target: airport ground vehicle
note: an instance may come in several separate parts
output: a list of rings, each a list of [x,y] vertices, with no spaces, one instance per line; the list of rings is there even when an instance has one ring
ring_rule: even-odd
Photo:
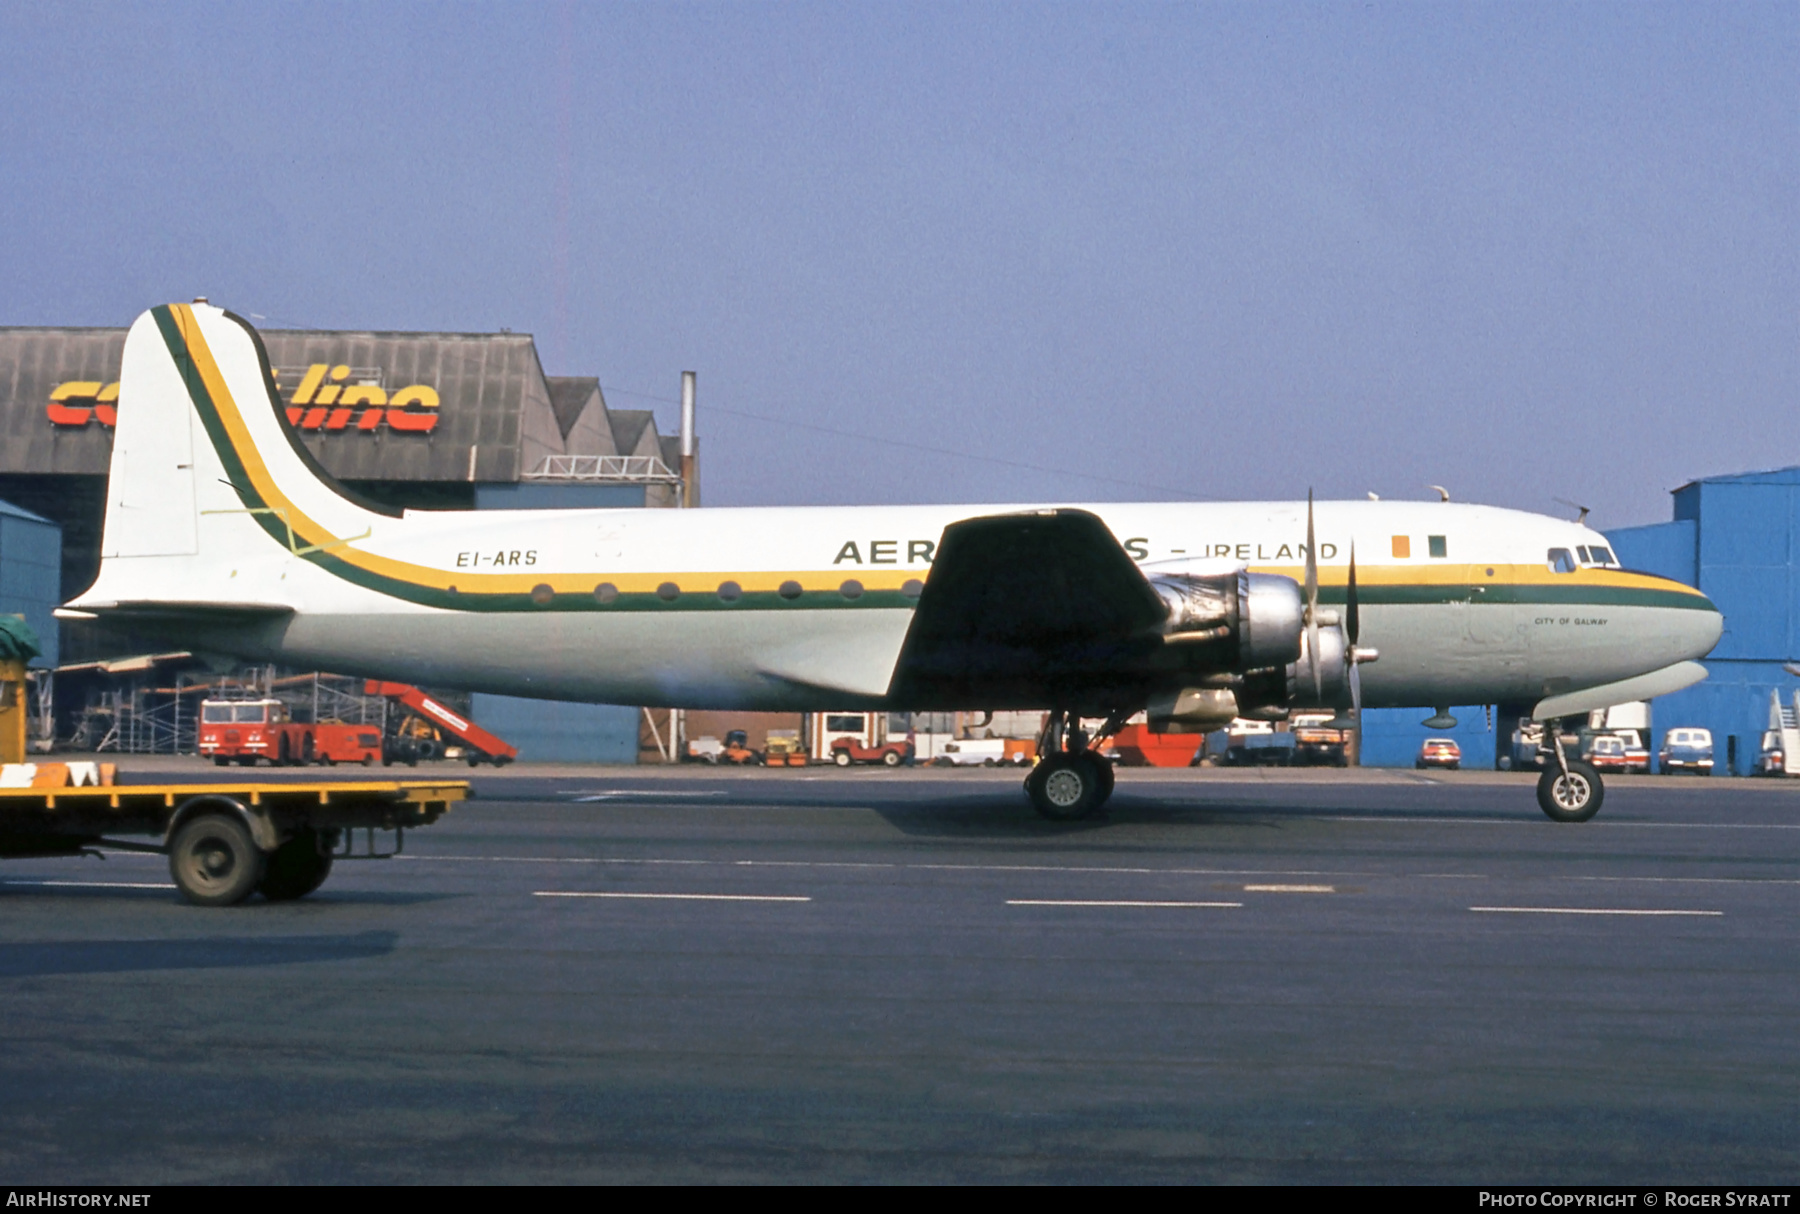
[[[1296,714],[1291,721],[1291,729],[1295,739],[1294,761],[1298,763],[1343,767],[1348,765],[1350,729],[1335,726],[1336,716],[1331,713]]]
[[[358,763],[367,766],[384,757],[381,729],[371,725],[355,725],[332,721],[309,724],[291,721],[282,702],[267,698],[253,700],[207,700],[202,702],[198,744],[200,753],[220,765],[254,765],[260,758],[276,765]]]
[[[1454,740],[1446,738],[1428,738],[1422,745],[1415,762],[1415,769],[1424,769],[1430,767],[1438,767],[1450,770],[1459,770],[1461,762],[1460,746]]]
[[[1650,762],[1649,753],[1639,740],[1634,729],[1594,735],[1585,740],[1582,757],[1599,771],[1627,774],[1642,774],[1649,772]]]
[[[1262,765],[1287,765],[1292,762],[1296,743],[1292,732],[1276,731],[1271,723],[1264,721],[1237,719],[1232,721],[1225,735],[1225,747],[1222,759],[1223,764],[1229,766]]]
[[[1197,733],[1152,733],[1146,723],[1126,725],[1113,737],[1112,746],[1121,764],[1128,766],[1183,767],[1194,765],[1205,736]]]
[[[486,761],[497,767],[511,762],[519,756],[517,749],[412,685],[369,679],[365,686],[365,694],[385,696],[410,710],[412,715],[397,722],[389,737],[384,762],[400,761],[414,766],[419,759],[445,757],[441,733],[447,733],[462,742],[464,759],[471,767]],[[429,729],[408,728],[413,722],[428,723]]]
[[[1781,732],[1777,730],[1769,730],[1762,735],[1758,757],[1755,768],[1755,774],[1765,776],[1783,776],[1787,774],[1785,758],[1786,754]]]
[[[1022,766],[1029,765],[1035,756],[1035,743],[1026,740],[999,738],[961,738],[943,743],[938,748],[938,754],[932,760],[933,766],[994,766],[1003,765]]]
[[[320,887],[338,860],[386,858],[401,851],[405,829],[430,824],[472,791],[466,781],[328,783],[307,781],[0,788],[0,858],[77,855],[96,846],[167,854],[174,882],[187,901],[206,906],[232,905],[259,891],[269,900],[297,899]],[[375,848],[375,830],[395,831],[394,850],[380,855]],[[362,854],[353,852],[356,831],[367,831],[368,847]],[[156,844],[122,840],[125,835],[153,836]]]
[[[880,764],[890,767],[898,766],[912,758],[912,748],[905,742],[886,742],[872,747],[863,745],[856,739],[849,737],[840,737],[833,740],[831,748],[832,760],[837,766],[846,767],[855,764]]]
[[[689,761],[702,762],[715,765],[722,763],[741,765],[759,761],[760,756],[748,746],[746,730],[732,730],[727,732],[723,743],[715,736],[703,736],[688,743],[686,757]]]
[[[797,730],[770,730],[766,735],[762,761],[765,766],[786,766],[803,767],[808,765],[808,759],[802,739]]]
[[[1699,775],[1711,775],[1714,764],[1713,740],[1709,729],[1693,727],[1677,727],[1667,732],[1658,755],[1658,768],[1664,774],[1688,772]]]

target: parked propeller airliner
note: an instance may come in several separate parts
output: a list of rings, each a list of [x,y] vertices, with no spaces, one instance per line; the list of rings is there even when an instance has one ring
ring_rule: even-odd
[[[60,613],[164,631],[205,653],[498,693],[635,705],[817,711],[838,708],[1049,710],[1043,753],[1026,786],[1040,813],[1065,818],[1088,814],[1111,793],[1111,768],[1091,757],[1091,743],[1143,709],[1158,730],[1201,730],[1243,714],[1277,718],[1290,708],[1530,702],[1539,721],[1676,690],[1706,676],[1698,662],[1721,636],[1720,613],[1694,588],[1617,567],[1604,536],[1579,524],[1511,510],[1443,502],[1328,502],[649,510],[395,511],[363,501],[325,474],[287,425],[260,337],[242,318],[202,303],[154,307],[133,324],[125,349],[98,580]],[[1558,753],[1538,789],[1551,817],[1584,820],[1600,806],[1599,776]]]

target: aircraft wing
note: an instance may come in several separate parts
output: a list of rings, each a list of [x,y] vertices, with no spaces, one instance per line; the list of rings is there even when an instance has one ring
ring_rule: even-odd
[[[1088,706],[1107,700],[1114,689],[1137,686],[1148,658],[1162,647],[1158,629],[1165,617],[1164,604],[1103,522],[1089,511],[1065,509],[975,518],[953,524],[944,531],[889,688],[889,703],[908,710],[993,707]]]

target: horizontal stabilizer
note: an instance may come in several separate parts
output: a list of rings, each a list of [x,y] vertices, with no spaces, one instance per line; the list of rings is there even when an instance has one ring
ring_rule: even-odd
[[[54,615],[64,619],[153,620],[182,620],[227,622],[260,620],[289,615],[295,611],[291,605],[271,603],[208,601],[153,600],[149,601],[83,602],[79,609],[57,608]]]

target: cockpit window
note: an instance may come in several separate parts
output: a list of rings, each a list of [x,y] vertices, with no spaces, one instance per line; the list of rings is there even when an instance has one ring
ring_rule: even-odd
[[[1547,557],[1547,564],[1552,573],[1570,573],[1575,571],[1577,567],[1574,557],[1568,549],[1562,548],[1553,548],[1548,550]]]
[[[1616,559],[1607,547],[1597,545],[1590,547],[1594,563],[1605,565],[1613,565],[1617,563]]]

